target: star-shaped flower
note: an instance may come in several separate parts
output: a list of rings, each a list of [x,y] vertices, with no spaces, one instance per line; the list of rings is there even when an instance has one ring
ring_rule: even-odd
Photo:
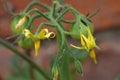
[[[94,49],[95,47],[98,48],[98,46],[96,44],[95,39],[92,34],[90,30],[91,29],[87,27],[86,29],[88,34],[87,38],[81,31],[80,34],[80,38],[82,47],[78,47],[71,44],[72,47],[79,49],[85,49],[89,51],[89,55],[93,60],[96,65],[97,63],[96,57]]]
[[[33,39],[34,41],[35,52],[36,56],[38,55],[38,51],[40,47],[40,40],[43,40],[49,38],[54,38],[55,37],[55,33],[53,32],[48,32],[48,29],[43,29],[36,35],[38,36],[33,35],[28,29],[24,29],[22,32],[25,36],[25,37]]]

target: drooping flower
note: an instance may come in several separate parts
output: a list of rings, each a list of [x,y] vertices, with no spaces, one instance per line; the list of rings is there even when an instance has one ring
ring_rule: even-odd
[[[55,33],[53,32],[48,32],[48,29],[43,29],[36,35],[38,36],[36,36],[27,29],[25,29],[21,32],[25,35],[25,37],[29,38],[34,39],[34,44],[36,57],[38,55],[38,51],[40,47],[40,40],[43,40],[49,38],[54,38],[55,37]]]
[[[88,36],[86,37],[81,31],[80,34],[80,38],[82,47],[78,47],[71,44],[72,47],[79,49],[85,49],[89,51],[89,53],[90,59],[91,57],[96,65],[97,63],[96,57],[94,49],[96,47],[97,49],[98,46],[96,44],[95,39],[92,34],[89,28],[87,26],[86,30],[87,29]]]

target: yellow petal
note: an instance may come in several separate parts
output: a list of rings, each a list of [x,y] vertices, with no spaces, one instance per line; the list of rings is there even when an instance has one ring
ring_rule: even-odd
[[[28,29],[24,29],[22,32],[23,35],[24,33],[25,37],[29,38],[33,38],[34,36]]]
[[[45,39],[45,35],[48,34],[48,29],[42,29],[38,35],[38,39]]]
[[[55,33],[54,32],[50,32],[44,36],[46,37],[44,38],[54,38],[55,37]]]
[[[94,48],[96,45],[95,40],[90,30],[90,28],[87,28],[88,34],[88,38],[91,42]]]
[[[90,40],[94,40],[94,38],[90,30],[90,28],[87,28],[88,34],[88,39]]]
[[[36,40],[35,41],[35,45],[34,43],[35,49],[35,54],[37,57],[40,46],[40,40],[38,39]]]
[[[92,49],[92,45],[90,44],[92,44],[90,40],[87,39],[89,38],[87,38],[83,35],[82,34],[81,38],[82,36],[81,41],[82,46],[86,48],[87,49]]]
[[[19,29],[24,23],[27,17],[25,16],[21,18],[16,26],[16,29]]]
[[[96,56],[94,50],[92,50],[94,49],[90,50],[89,57],[90,55],[90,59],[91,57],[96,65],[97,63]]]
[[[81,35],[80,38],[82,47],[85,47],[86,45],[86,44],[83,38],[84,35],[81,33],[79,34]]]

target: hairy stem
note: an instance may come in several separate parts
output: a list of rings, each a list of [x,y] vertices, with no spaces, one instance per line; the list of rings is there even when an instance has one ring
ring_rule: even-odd
[[[34,68],[42,75],[48,80],[52,80],[51,77],[47,76],[49,75],[47,74],[34,62],[27,56],[16,49],[14,46],[0,38],[0,44],[9,49],[17,55],[22,58],[26,61],[34,67],[32,68]]]
[[[30,13],[36,12],[40,14],[41,16],[48,20],[50,20],[49,16],[48,18],[47,15],[40,11],[39,9],[35,8],[36,9],[32,9],[27,12],[27,14],[32,14]]]
[[[50,7],[49,6],[42,3],[38,1],[33,0],[33,2],[32,2],[24,9],[24,13],[25,13],[29,10],[30,10],[31,7],[35,5],[37,5],[42,7],[49,11],[50,11]]]

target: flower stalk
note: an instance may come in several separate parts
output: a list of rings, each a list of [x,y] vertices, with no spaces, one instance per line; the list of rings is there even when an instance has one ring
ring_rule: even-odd
[[[35,69],[41,74],[48,80],[52,80],[51,77],[50,77],[40,68],[41,67],[36,64],[36,63],[23,53],[22,54],[19,50],[15,49],[17,48],[15,47],[8,42],[3,40],[3,39],[0,38],[0,44],[2,45],[13,52],[17,55],[22,58],[26,61],[33,66],[34,70]]]

